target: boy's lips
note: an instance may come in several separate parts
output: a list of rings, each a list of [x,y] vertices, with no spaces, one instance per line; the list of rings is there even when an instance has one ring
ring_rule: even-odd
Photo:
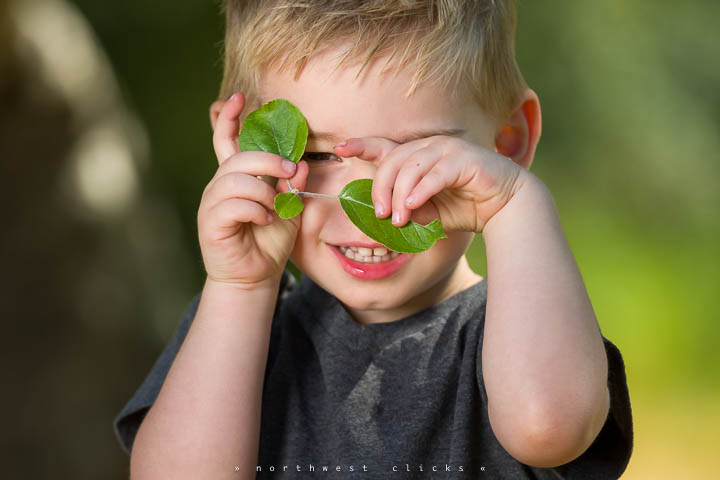
[[[402,253],[398,254],[395,258],[377,263],[370,263],[360,262],[350,259],[340,250],[339,246],[353,246],[369,248],[382,247],[380,244],[375,244],[359,242],[351,242],[338,245],[327,244],[330,249],[336,257],[344,270],[351,275],[357,278],[367,280],[373,280],[387,277],[398,271],[401,267],[411,259],[412,254]]]

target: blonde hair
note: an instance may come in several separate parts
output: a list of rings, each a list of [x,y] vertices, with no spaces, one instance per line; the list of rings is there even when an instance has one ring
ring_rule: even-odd
[[[250,105],[256,103],[262,72],[279,65],[278,72],[293,65],[297,80],[308,61],[329,47],[351,41],[352,47],[345,52],[335,68],[360,60],[362,64],[357,76],[375,58],[389,55],[384,71],[388,69],[392,59],[399,55],[395,73],[414,60],[415,72],[406,96],[410,96],[421,83],[438,82],[442,89],[456,95],[459,87],[468,88],[476,102],[488,113],[504,121],[518,101],[526,85],[515,59],[514,46],[516,12],[513,0],[309,0],[303,1],[281,0],[224,0],[226,27],[224,50],[224,74],[218,98],[225,101],[234,91],[243,91]]]

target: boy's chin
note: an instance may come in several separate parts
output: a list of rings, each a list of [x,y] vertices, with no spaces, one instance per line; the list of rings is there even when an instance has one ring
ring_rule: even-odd
[[[359,310],[384,310],[396,308],[403,304],[401,295],[397,288],[390,290],[384,288],[382,292],[378,292],[373,289],[337,289],[340,291],[330,291],[334,296],[347,307]]]

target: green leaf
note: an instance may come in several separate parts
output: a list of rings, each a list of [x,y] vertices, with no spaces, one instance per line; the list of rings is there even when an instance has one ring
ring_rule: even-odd
[[[274,198],[274,208],[279,217],[285,219],[291,218],[301,213],[304,207],[300,197],[296,193],[290,192],[286,192],[282,193],[278,193]]]
[[[238,141],[242,151],[264,151],[279,155],[296,163],[302,158],[307,141],[308,129],[306,120],[298,108],[288,101],[283,99],[276,99],[268,102],[248,115],[245,120]]]
[[[438,219],[435,219],[425,226],[411,221],[401,227],[392,226],[391,218],[384,218],[380,219],[376,217],[371,195],[373,179],[359,179],[350,182],[343,188],[338,197],[343,209],[352,222],[366,235],[394,251],[404,253],[418,253],[429,249],[439,238],[447,238]]]

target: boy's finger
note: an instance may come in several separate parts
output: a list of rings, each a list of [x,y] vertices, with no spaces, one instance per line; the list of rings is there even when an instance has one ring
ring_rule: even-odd
[[[239,116],[243,109],[245,104],[245,98],[244,94],[237,92],[227,100],[220,111],[213,134],[213,146],[219,163],[223,163],[227,158],[240,151],[238,143],[239,131],[240,125],[239,120]]]
[[[416,202],[408,204],[406,202],[410,194],[418,183],[438,162],[441,157],[441,152],[431,146],[420,149],[409,155],[403,163],[394,181],[392,197],[393,225],[398,226],[403,226],[410,218],[410,207],[417,208],[419,204]]]
[[[374,177],[371,196],[376,209],[376,216],[382,219],[391,213],[392,190],[395,178],[404,158],[404,153],[411,151],[416,148],[411,142],[404,144],[399,144],[389,139],[382,137],[349,138],[345,143],[336,145],[335,150],[338,155],[345,157],[355,157],[368,161],[375,161],[380,160],[377,172]]]
[[[430,171],[419,180],[410,193],[410,195],[413,199],[413,205],[419,205],[424,206],[430,204],[430,198],[439,193],[445,188],[449,186],[449,177],[443,172],[444,168],[442,164],[436,163]],[[422,210],[422,206],[418,209]],[[417,210],[413,210],[415,213]]]
[[[396,148],[399,144],[393,141],[383,137],[363,137],[361,138],[352,138],[335,146],[335,150],[341,157],[356,157],[368,161],[374,161],[383,158]]]
[[[251,200],[261,204],[270,210],[273,210],[274,206],[275,189],[266,183],[253,176],[238,172],[234,172],[223,176],[216,180],[203,194],[201,202],[206,209],[210,209],[225,199],[230,198],[243,198]]]
[[[297,169],[297,165],[289,160],[273,153],[260,151],[247,151],[234,154],[225,160],[217,169],[215,176],[218,177],[231,172],[241,172],[256,176],[271,176],[277,178],[285,178],[293,176]]]
[[[309,166],[307,162],[302,159],[297,165],[296,173],[290,178],[288,180],[291,186],[301,191],[305,190],[307,178],[309,171]],[[279,192],[284,193],[290,191],[287,184],[288,183],[284,178],[283,180],[278,181],[276,187]]]
[[[258,203],[251,200],[240,198],[229,198],[216,205],[208,211],[207,216],[208,219],[207,224],[212,226],[222,237],[226,238],[237,233],[238,228],[238,224],[251,222],[261,226],[272,224],[272,217],[269,210],[268,210]]]

